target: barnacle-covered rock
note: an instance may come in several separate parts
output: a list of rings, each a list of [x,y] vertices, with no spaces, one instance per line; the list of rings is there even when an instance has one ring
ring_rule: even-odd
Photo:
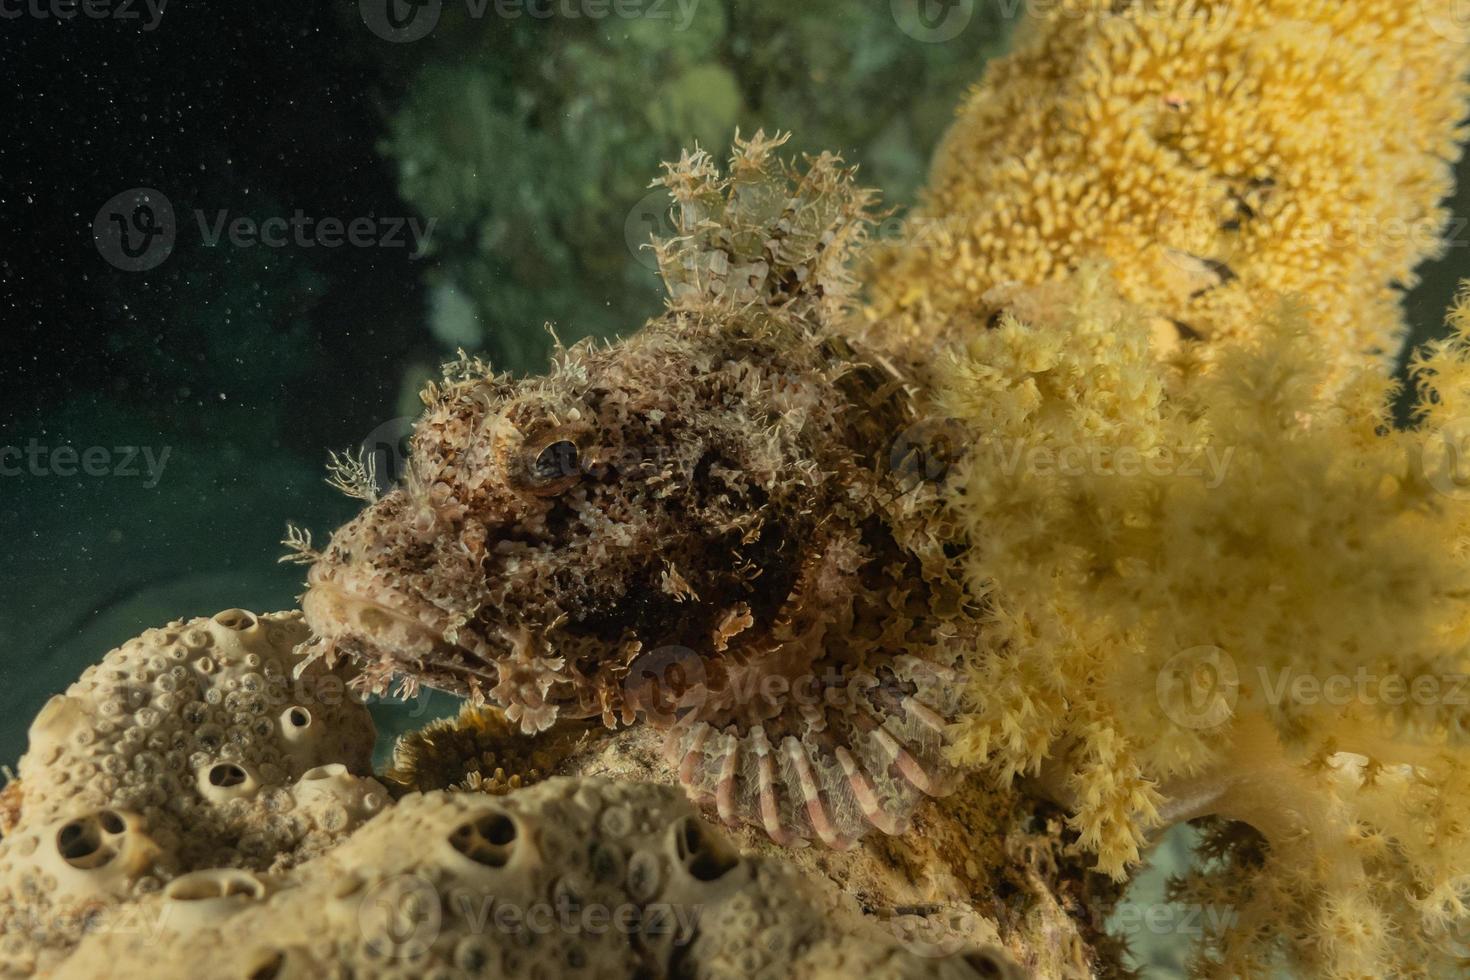
[[[670,788],[593,779],[557,779],[501,797],[467,793],[411,794],[337,848],[286,873],[279,885],[241,872],[197,874],[139,902],[138,918],[171,925],[156,936],[116,931],[91,936],[56,974],[60,977],[319,976],[331,970],[350,976],[470,976],[515,978],[740,977],[836,980],[881,967],[883,977],[950,980],[1020,976],[1005,951],[978,943],[930,957],[903,947],[894,934],[865,923],[852,900],[824,891],[777,860],[742,857]]]
[[[90,930],[107,927],[133,898],[159,890],[191,892],[189,873],[204,869],[225,879],[221,895],[253,891],[244,883],[252,872],[276,872],[324,849],[385,806],[388,794],[369,774],[374,730],[364,706],[347,693],[348,670],[303,663],[294,650],[308,636],[298,613],[258,615],[236,609],[151,630],[110,652],[42,710],[30,727],[28,752],[19,761],[19,780],[6,790],[6,827],[0,846],[0,973],[21,975],[45,968]]]

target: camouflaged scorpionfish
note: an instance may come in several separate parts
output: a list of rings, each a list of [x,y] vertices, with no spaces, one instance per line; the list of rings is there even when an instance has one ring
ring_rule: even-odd
[[[913,386],[894,368],[862,354],[836,330],[850,311],[848,262],[867,231],[870,197],[832,155],[809,159],[802,172],[774,160],[775,140],[758,136],[737,146],[725,177],[698,151],[667,168],[678,236],[654,244],[670,296],[667,311],[624,342],[561,349],[548,376],[517,381],[464,358],[424,394],[427,410],[415,429],[405,484],[372,503],[313,558],[303,609],[323,648],[359,657],[380,687],[395,677],[494,702],[528,734],[564,718],[600,718],[608,728],[640,722],[666,730],[665,754],[689,794],[725,820],[761,826],[778,844],[813,838],[845,848],[873,826],[889,834],[903,831],[922,796],[945,789],[944,729],[955,708],[955,665],[972,604],[953,574],[956,532],[942,519],[934,486],[914,472],[901,435],[920,425]]]

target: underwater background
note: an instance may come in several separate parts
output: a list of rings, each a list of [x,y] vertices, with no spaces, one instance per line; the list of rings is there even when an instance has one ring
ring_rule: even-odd
[[[300,566],[276,564],[287,521],[325,533],[357,508],[323,481],[328,451],[364,446],[391,480],[425,379],[461,346],[519,373],[538,370],[550,349],[549,322],[563,341],[634,331],[660,304],[653,256],[638,246],[666,225],[664,192],[647,188],[661,163],[696,143],[720,152],[736,130],[791,130],[796,150],[838,150],[895,208],[910,204],[953,108],[986,59],[1006,49],[1022,5],[1014,0],[760,0],[635,0],[579,5],[582,16],[556,15],[554,4],[421,2],[407,27],[385,21],[386,3],[255,0],[248,4],[114,5],[111,16],[61,18],[27,8],[0,26],[11,105],[0,157],[3,382],[0,386],[0,525],[8,551],[0,570],[0,762],[22,753],[28,720],[101,653],[149,626],[238,606],[264,611],[291,607],[302,582]],[[1470,275],[1470,174],[1463,163],[1449,250],[1407,297],[1416,342],[1438,335],[1457,277]],[[449,698],[433,697],[378,713],[390,733],[447,711]]]

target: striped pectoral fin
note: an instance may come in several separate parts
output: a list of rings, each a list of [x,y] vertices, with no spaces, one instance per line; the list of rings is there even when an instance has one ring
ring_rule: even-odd
[[[924,797],[946,794],[952,773],[943,758],[946,721],[941,711],[949,707],[932,687],[887,702],[888,711],[858,702],[849,712],[811,719],[795,733],[773,739],[759,724],[742,733],[733,726],[718,730],[703,722],[678,726],[669,734],[665,754],[692,800],[715,811],[726,825],[746,824],[762,829],[775,843],[794,846],[813,838],[832,848],[845,849],[874,829],[889,835],[905,832]]]
[[[758,726],[752,730],[751,738],[756,765],[757,809],[761,826],[777,845],[787,846],[799,836],[794,829],[795,820],[783,819],[783,799],[778,799],[776,782],[778,767],[762,727]],[[789,794],[783,794],[784,800],[790,800]]]
[[[937,783],[919,761],[908,751],[907,747],[894,738],[886,729],[880,728],[875,731],[874,735],[884,754],[891,758],[893,767],[914,788],[927,795],[938,795]]]
[[[725,748],[719,764],[720,770],[716,785],[716,808],[721,821],[728,826],[734,826],[740,821],[736,805],[737,778],[739,773],[740,755],[740,740],[730,736],[724,736]]]
[[[826,777],[826,772],[816,767],[809,756],[807,747],[794,737],[789,736],[783,740],[782,747],[795,776],[795,787],[803,804],[808,822],[817,838],[830,847],[840,850],[850,849],[856,842],[857,836],[846,832],[839,809],[840,803],[834,796],[832,781]]]
[[[696,772],[704,765],[705,751],[711,732],[709,726],[699,726],[695,731],[689,744],[685,747],[682,755],[678,762],[679,774],[681,785],[691,785],[695,780]]]
[[[813,838],[834,849],[848,849],[874,828],[886,834],[902,833],[922,795],[896,771],[891,751],[874,745],[862,754],[828,739],[785,737],[774,746],[759,727],[742,736],[705,727],[703,731],[688,731],[668,753],[683,787],[694,802],[714,810],[721,821],[731,826],[742,823],[759,828],[778,845],[794,846]]]
[[[906,828],[906,824],[895,812],[891,812],[880,798],[869,774],[854,758],[851,752],[845,747],[840,747],[835,754],[850,785],[854,797],[865,820],[883,833],[891,835],[902,833]]]

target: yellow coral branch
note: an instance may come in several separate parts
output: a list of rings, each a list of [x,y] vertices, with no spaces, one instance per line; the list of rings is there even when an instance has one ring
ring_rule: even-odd
[[[1301,298],[1307,327],[1332,365],[1329,384],[1367,361],[1389,364],[1406,334],[1399,299],[1420,262],[1439,253],[1467,101],[1470,31],[1455,29],[1456,0],[1142,0],[1120,4],[1065,0],[1045,6],[1014,54],[991,64],[938,151],[925,203],[908,221],[901,239],[878,257],[869,317],[882,340],[924,347],[938,334],[972,335],[1000,308],[990,291],[1008,283],[1034,284],[1064,277],[1088,260],[1107,259],[1121,293],[1146,312],[1158,352],[1166,354],[1181,340],[1256,336],[1262,316],[1285,293]]]

